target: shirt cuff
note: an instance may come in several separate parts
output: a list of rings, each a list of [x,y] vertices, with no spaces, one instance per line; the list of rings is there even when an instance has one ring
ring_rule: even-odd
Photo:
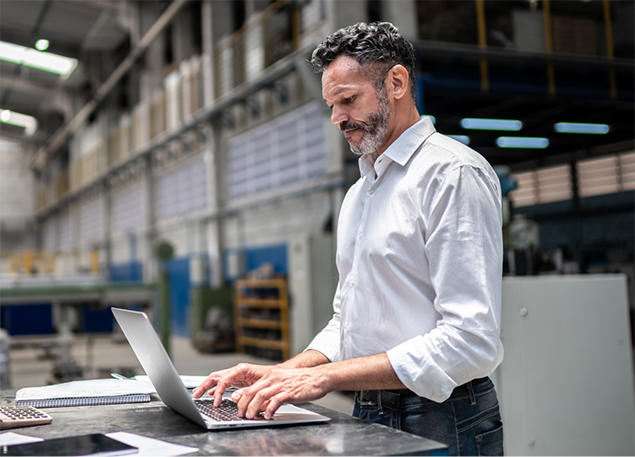
[[[332,363],[340,360],[339,353],[339,335],[335,339],[329,331],[324,330],[314,338],[305,350],[316,350],[326,356]]]
[[[457,385],[436,363],[429,353],[423,336],[417,336],[387,351],[387,355],[393,369],[398,377],[406,387],[420,396],[439,403],[448,399]]]

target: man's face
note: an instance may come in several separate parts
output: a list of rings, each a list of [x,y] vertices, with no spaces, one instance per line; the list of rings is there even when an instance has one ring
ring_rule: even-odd
[[[332,111],[331,121],[342,130],[353,152],[359,155],[366,154],[374,154],[382,145],[386,137],[391,112],[391,108],[383,83],[378,91],[370,80],[362,75],[361,67],[354,57],[343,55],[332,62],[324,72],[322,78],[323,98]]]

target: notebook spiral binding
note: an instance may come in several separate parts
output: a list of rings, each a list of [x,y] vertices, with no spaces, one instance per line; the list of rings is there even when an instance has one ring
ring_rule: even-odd
[[[149,402],[151,398],[149,394],[125,394],[127,395],[109,396],[85,397],[45,399],[39,399],[19,400],[15,403],[20,406],[32,406],[38,408],[65,407],[80,406],[119,404],[142,402]]]

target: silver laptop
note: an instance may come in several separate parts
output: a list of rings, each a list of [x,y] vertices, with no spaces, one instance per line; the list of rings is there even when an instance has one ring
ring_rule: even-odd
[[[329,418],[311,411],[288,404],[282,405],[271,420],[265,420],[262,416],[250,420],[238,417],[236,406],[230,399],[224,398],[220,407],[214,409],[212,397],[198,399],[194,400],[183,384],[172,362],[164,348],[157,334],[145,313],[115,308],[112,308],[113,313],[137,357],[161,399],[166,405],[208,430],[212,430],[242,427],[257,427],[306,423],[327,422]]]

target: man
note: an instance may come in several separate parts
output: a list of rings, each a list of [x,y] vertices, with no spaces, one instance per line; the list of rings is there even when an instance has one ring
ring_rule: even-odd
[[[240,387],[232,396],[241,414],[250,419],[260,410],[269,418],[282,403],[315,400],[334,390],[357,390],[354,415],[448,444],[451,455],[502,454],[502,425],[494,387],[488,376],[501,361],[503,351],[499,336],[502,254],[500,188],[497,176],[486,161],[475,151],[436,132],[428,118],[421,120],[414,103],[414,49],[390,23],[359,24],[334,32],[314,51],[311,63],[322,75],[323,98],[332,111],[331,121],[341,129],[354,152],[360,155],[361,178],[345,195],[338,224],[336,258],[339,275],[332,320],[303,353],[275,367],[246,364],[211,374],[193,393],[198,398],[208,390],[219,404],[221,395],[229,386]]]

